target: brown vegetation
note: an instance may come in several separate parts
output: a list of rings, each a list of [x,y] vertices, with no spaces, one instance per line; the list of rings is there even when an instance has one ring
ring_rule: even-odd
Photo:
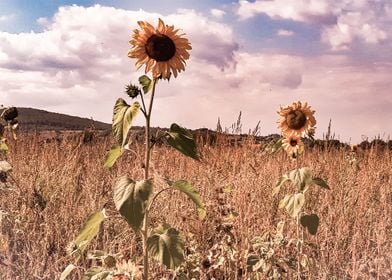
[[[0,188],[0,218],[1,222],[0,249],[0,279],[58,279],[61,272],[69,263],[74,263],[81,267],[73,274],[74,279],[80,279],[84,269],[92,265],[91,261],[81,260],[77,262],[67,255],[66,247],[77,234],[88,215],[106,206],[108,214],[117,216],[105,222],[100,234],[89,249],[100,249],[113,253],[122,252],[125,258],[140,262],[141,251],[140,238],[134,234],[125,221],[119,222],[112,200],[112,185],[118,174],[126,174],[135,179],[142,177],[143,171],[137,155],[130,153],[121,159],[111,172],[104,168],[102,163],[105,154],[111,143],[111,137],[84,143],[80,139],[45,143],[37,136],[31,137],[21,136],[17,143],[12,143],[9,160],[13,166],[11,182],[13,186]],[[186,179],[193,183],[200,192],[208,208],[207,218],[203,221],[197,220],[193,204],[177,193],[165,193],[159,198],[160,203],[151,214],[153,223],[167,222],[180,230],[186,242],[188,267],[194,262],[201,272],[201,279],[250,279],[250,273],[246,271],[246,260],[249,253],[251,240],[265,231],[274,229],[279,221],[286,220],[284,235],[288,238],[295,238],[295,227],[292,221],[277,205],[282,196],[272,197],[272,186],[280,175],[296,167],[283,152],[272,156],[264,153],[260,146],[250,145],[235,146],[219,145],[201,147],[203,158],[201,163],[186,158],[165,146],[156,146],[153,153],[153,173],[163,177]],[[316,260],[316,265],[304,273],[304,279],[392,279],[391,261],[392,257],[392,150],[374,148],[355,154],[346,149],[333,148],[328,150],[314,149],[306,152],[300,165],[311,167],[315,174],[327,180],[332,190],[322,191],[312,187],[305,208],[316,209],[322,222],[316,237],[306,235],[306,240],[312,244],[303,249]],[[155,279],[172,279],[159,268],[155,267]],[[295,257],[295,251],[286,250],[277,254]],[[141,154],[143,148],[142,144],[135,144],[132,149]],[[174,203],[167,203],[169,197],[174,198]],[[164,221],[154,218],[164,216]]]

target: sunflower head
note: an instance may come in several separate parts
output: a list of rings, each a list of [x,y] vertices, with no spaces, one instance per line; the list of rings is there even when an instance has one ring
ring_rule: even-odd
[[[12,107],[5,109],[2,114],[2,118],[6,121],[8,122],[12,121],[18,117],[18,111],[16,107]]]
[[[314,111],[312,111],[310,106],[308,106],[306,102],[303,104],[299,101],[292,104],[288,106],[282,107],[278,113],[281,117],[278,122],[278,126],[281,130],[283,135],[287,135],[296,134],[300,136],[304,133],[312,135],[314,132],[314,126],[316,125],[316,121],[314,117]]]
[[[131,84],[127,85],[126,84],[125,90],[127,95],[132,98],[136,98],[137,96],[141,94],[141,91],[139,87],[135,85]]]
[[[185,70],[185,60],[189,59],[189,55],[188,50],[192,50],[188,39],[184,38],[182,34],[178,34],[179,30],[167,25],[160,19],[158,25],[155,29],[150,23],[142,21],[138,22],[141,30],[135,29],[130,42],[132,46],[128,54],[129,58],[136,58],[136,66],[138,69],[145,64],[145,73],[152,71],[153,78],[159,78],[168,79],[172,73],[176,78],[178,73]]]
[[[301,137],[295,134],[291,134],[293,135],[287,136],[285,137],[282,142],[282,146],[287,153],[288,154],[293,158],[295,158],[304,151],[304,144],[302,140],[301,141]]]

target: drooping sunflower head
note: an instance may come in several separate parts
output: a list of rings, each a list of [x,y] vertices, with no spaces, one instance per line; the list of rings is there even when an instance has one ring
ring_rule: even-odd
[[[282,146],[283,148],[287,153],[289,155],[293,158],[295,158],[304,151],[304,144],[302,140],[301,141],[301,137],[296,134],[293,134],[285,137],[284,138],[282,142]]]
[[[137,22],[142,30],[135,29],[130,42],[132,47],[128,54],[128,57],[137,59],[135,64],[138,69],[145,64],[145,73],[151,71],[154,78],[162,77],[164,79],[168,79],[172,73],[176,78],[178,73],[185,70],[185,60],[189,59],[189,54],[188,50],[192,49],[188,39],[184,38],[182,34],[178,34],[179,30],[167,25],[160,19],[157,28],[154,28],[150,23],[141,21]]]
[[[281,130],[283,135],[290,135],[295,134],[300,136],[304,133],[309,134],[314,134],[314,126],[316,125],[316,121],[314,115],[315,111],[312,111],[310,106],[306,102],[303,104],[299,101],[295,102],[288,106],[282,107],[278,113],[281,117],[278,122],[278,126]]]

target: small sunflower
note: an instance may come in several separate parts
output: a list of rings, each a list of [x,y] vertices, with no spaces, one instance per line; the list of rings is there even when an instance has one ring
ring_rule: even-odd
[[[298,154],[301,154],[304,150],[304,144],[302,140],[301,141],[301,137],[295,134],[291,134],[293,135],[287,136],[285,137],[282,142],[282,146],[287,153],[288,154],[293,158],[296,158]]]
[[[174,28],[174,26],[165,25],[163,21],[159,18],[159,23],[156,29],[148,22],[139,21],[138,23],[142,30],[135,29],[131,42],[132,47],[128,54],[128,57],[137,59],[135,64],[138,69],[145,64],[145,73],[151,71],[154,78],[162,77],[164,79],[168,79],[173,72],[174,77],[177,77],[177,73],[185,70],[185,60],[189,59],[189,55],[188,50],[192,49],[188,39],[181,37],[185,34],[178,34],[179,30]]]
[[[303,133],[310,134],[314,134],[314,126],[316,125],[316,121],[314,115],[315,111],[311,110],[311,108],[306,102],[303,104],[299,101],[292,104],[288,106],[282,107],[278,113],[281,117],[278,122],[278,126],[281,130],[283,135],[289,135],[296,134],[300,137]]]

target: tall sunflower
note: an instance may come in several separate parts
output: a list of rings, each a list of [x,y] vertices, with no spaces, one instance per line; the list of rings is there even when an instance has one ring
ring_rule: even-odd
[[[151,71],[154,78],[162,77],[164,79],[168,79],[172,72],[175,78],[178,73],[185,70],[185,60],[189,59],[189,55],[188,50],[192,49],[188,39],[181,37],[185,34],[178,34],[179,30],[167,25],[160,19],[157,28],[154,28],[150,23],[142,21],[137,22],[142,30],[135,29],[130,42],[132,46],[128,54],[128,57],[137,59],[135,64],[138,70],[141,66],[145,65],[145,73]]]
[[[304,144],[302,140],[301,141],[301,137],[296,134],[294,134],[284,137],[283,141],[282,142],[282,146],[287,153],[288,154],[293,158],[295,158],[304,151]]]
[[[296,135],[300,136],[304,133],[309,134],[314,134],[314,126],[316,125],[316,121],[314,115],[315,111],[311,110],[311,107],[305,102],[303,105],[300,101],[292,103],[292,105],[289,105],[281,108],[278,113],[281,117],[278,122],[278,126],[281,130],[283,135],[287,136],[288,135],[296,134]]]

